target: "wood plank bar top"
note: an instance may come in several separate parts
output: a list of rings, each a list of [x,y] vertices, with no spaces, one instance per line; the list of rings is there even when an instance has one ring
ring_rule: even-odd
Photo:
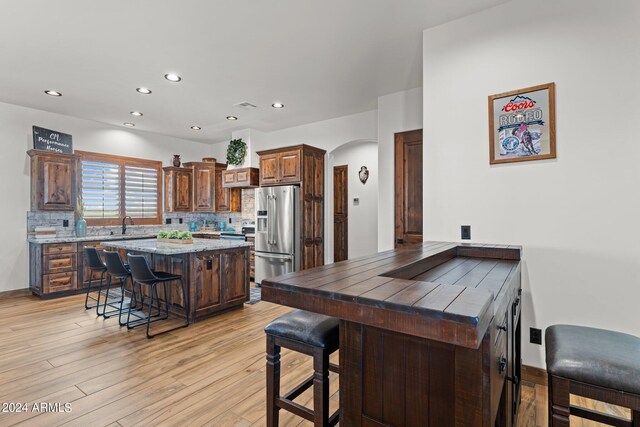
[[[337,317],[344,320],[391,331],[474,349],[479,348],[495,314],[502,312],[519,287],[521,246],[482,244],[467,244],[443,242],[425,242],[416,245],[268,279],[262,282],[262,299],[279,304]]]

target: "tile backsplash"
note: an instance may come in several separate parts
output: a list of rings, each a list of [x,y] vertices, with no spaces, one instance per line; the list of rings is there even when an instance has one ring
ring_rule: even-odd
[[[163,213],[162,225],[130,225],[127,221],[127,233],[132,235],[156,233],[161,230],[188,230],[190,222],[195,221],[199,228],[207,224],[218,223],[223,221],[229,226],[233,227],[239,231],[242,219],[253,219],[254,215],[253,208],[253,202],[251,202],[251,208],[246,210],[245,216],[245,198],[243,189],[243,212],[239,213]],[[75,217],[74,212],[52,212],[30,211],[27,214],[27,231],[33,231],[37,226],[55,227],[57,237],[75,237]],[[115,234],[121,234],[121,226],[88,226],[87,235],[92,236]],[[248,190],[252,193],[247,195],[247,200],[253,199],[253,190]],[[64,219],[68,221],[68,227],[63,226]],[[166,224],[166,219],[171,219],[172,224]],[[183,223],[178,223],[181,218]]]

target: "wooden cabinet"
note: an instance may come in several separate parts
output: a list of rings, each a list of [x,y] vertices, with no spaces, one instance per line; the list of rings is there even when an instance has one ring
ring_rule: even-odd
[[[301,245],[302,251],[301,268],[306,269],[324,265],[324,159],[325,151],[317,148],[305,145],[297,146],[259,152],[260,160],[260,180],[261,186],[285,185],[300,185],[301,192],[300,199],[302,216],[301,223]]]
[[[195,318],[200,317],[215,311],[236,305],[240,301],[249,301],[249,281],[246,275],[248,260],[246,248],[239,248],[211,253],[192,255],[191,271],[195,291],[194,302]]]
[[[215,179],[216,169],[215,162],[190,162],[183,165],[193,170],[193,201],[192,212],[215,212]]]
[[[190,212],[192,208],[193,192],[193,171],[191,168],[175,167],[164,167],[164,208],[166,212]]]
[[[50,211],[74,211],[76,202],[76,177],[77,155],[59,154],[41,150],[29,150],[28,154],[31,159],[31,210]]]
[[[260,169],[259,173],[261,186],[296,184],[301,183],[302,155],[302,148],[294,148],[292,149],[270,150],[266,152],[260,152]]]
[[[33,293],[40,296],[45,297],[55,296],[57,294],[65,295],[77,291],[77,247],[76,243],[43,244],[39,244],[31,242],[29,245],[30,259],[30,288]]]
[[[217,163],[215,173],[215,212],[241,212],[241,190],[238,188],[229,188],[223,186],[223,172],[226,171],[226,164]]]
[[[241,169],[224,170],[222,173],[222,186],[226,188],[251,188],[258,187],[259,183],[259,170],[256,168],[239,168]]]

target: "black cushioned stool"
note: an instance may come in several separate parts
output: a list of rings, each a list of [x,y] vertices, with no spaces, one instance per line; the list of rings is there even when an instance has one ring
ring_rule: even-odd
[[[640,427],[640,338],[619,332],[577,326],[561,325],[553,325],[546,330],[546,360],[549,383],[549,426],[554,427],[570,426],[569,416],[572,415],[615,426]],[[611,404],[630,408],[632,416],[631,421],[618,417],[570,405],[570,394],[577,395]]]
[[[329,417],[329,370],[338,373],[338,366],[329,363],[329,356],[339,348],[339,319],[300,310],[295,310],[280,317],[269,324],[265,329],[267,339],[267,427],[278,427],[279,419],[279,410],[284,409],[308,420],[314,422],[314,426],[333,426],[339,421],[339,410]],[[314,374],[302,383],[286,394],[280,397],[280,353],[281,347],[309,355],[313,357]],[[292,401],[313,385],[314,406],[313,411]]]

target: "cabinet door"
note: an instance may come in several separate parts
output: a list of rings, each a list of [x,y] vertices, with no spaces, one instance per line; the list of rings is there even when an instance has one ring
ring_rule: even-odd
[[[300,150],[294,150],[290,151],[285,151],[278,154],[279,183],[299,183],[301,180],[301,154]]]
[[[314,177],[313,184],[313,228],[314,250],[314,267],[320,266],[324,265],[324,183],[324,160],[323,156],[313,156],[313,173]]]
[[[42,276],[43,286],[43,294],[50,294],[58,292],[69,291],[77,289],[76,283],[77,273],[74,271],[70,271],[68,272],[51,274],[47,274]]]
[[[245,248],[231,251],[226,251],[221,254],[222,273],[221,280],[221,286],[223,293],[223,303],[239,300],[248,300],[248,295],[249,279],[247,274],[248,272],[248,261]]]
[[[272,185],[278,183],[278,162],[279,154],[276,153],[272,154],[260,155],[260,185]]]
[[[220,255],[213,255],[209,254],[195,256],[191,261],[196,264],[192,269],[193,276],[192,281],[195,287],[195,307],[193,307],[197,316],[199,312],[203,313],[221,305],[222,301],[220,282]]]
[[[215,209],[215,168],[210,167],[196,166],[194,169],[194,196],[193,211],[200,212],[213,212]]]
[[[226,212],[230,211],[230,189],[222,187],[222,169],[216,169],[215,174],[215,212]]]
[[[187,212],[191,210],[192,192],[192,172],[184,171],[177,171],[175,174],[175,191],[174,210]]]
[[[75,207],[75,174],[74,161],[70,158],[54,158],[44,157],[39,160],[39,181],[37,185],[38,210],[73,210]]]
[[[232,185],[237,183],[238,175],[238,173],[234,170],[226,170],[228,171],[223,171],[222,174],[223,184],[228,185]]]

